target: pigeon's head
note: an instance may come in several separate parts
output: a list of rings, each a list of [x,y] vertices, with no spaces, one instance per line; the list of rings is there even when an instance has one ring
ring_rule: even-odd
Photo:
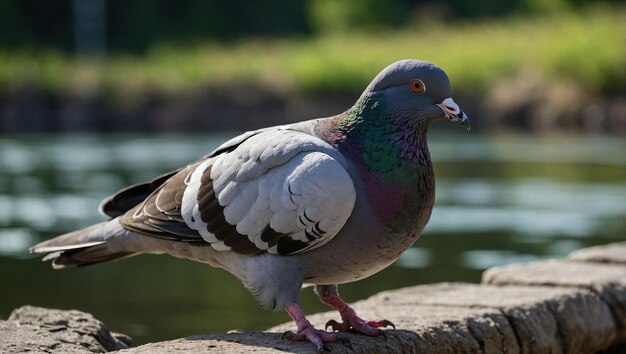
[[[445,72],[434,64],[425,61],[408,59],[396,62],[388,66],[377,75],[362,94],[360,101],[369,97],[378,97],[384,104],[389,114],[394,118],[408,120],[410,124],[428,123],[443,118],[451,121],[469,130],[470,125],[468,117],[450,97],[450,82]]]

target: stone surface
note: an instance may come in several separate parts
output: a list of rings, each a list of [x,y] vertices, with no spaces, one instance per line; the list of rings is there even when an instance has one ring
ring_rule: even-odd
[[[591,288],[603,284],[617,284],[626,285],[626,269],[623,265],[574,262],[562,260],[549,260],[536,262],[517,264],[491,268],[483,273],[482,282],[488,284],[508,285],[512,284],[517,285],[535,285],[577,287],[584,287]]]
[[[433,285],[419,286],[376,294],[372,299],[386,298],[400,306],[426,305],[498,309],[506,318],[516,334],[517,343],[522,353],[549,352],[557,352],[561,350],[578,353],[593,352],[610,347],[618,335],[619,329],[611,313],[609,306],[592,291],[586,289],[538,286],[500,286],[457,283],[442,283]],[[410,299],[410,303],[402,303],[406,298]]]
[[[444,352],[525,353],[559,352],[576,353],[596,352],[607,348],[615,341],[619,329],[608,306],[592,290],[575,288],[532,286],[501,286],[452,283],[413,287],[380,293],[366,300],[355,303],[354,307],[364,319],[388,318],[394,322],[399,330],[386,330],[388,338],[369,338],[361,335],[349,333],[344,335],[352,342],[354,352],[361,353],[409,352],[422,353]],[[141,353],[179,351],[201,352],[209,350],[269,353],[282,351],[297,352],[308,352],[312,349],[310,343],[295,343],[280,340],[279,333],[239,333],[219,336],[201,336],[168,342],[156,343],[123,351],[127,353]],[[339,319],[335,311],[307,316],[317,328],[322,328],[328,319]],[[267,330],[280,333],[294,329],[294,324],[289,322]],[[331,344],[334,353],[353,352],[340,344]],[[234,341],[240,345],[233,346]]]
[[[626,265],[626,242],[621,242],[608,245],[599,246],[582,249],[571,253],[567,258],[570,260],[590,262],[609,263]]]
[[[484,273],[482,281],[486,284],[508,285],[553,286],[584,288],[595,292],[609,307],[619,330],[616,341],[621,342],[626,341],[626,266],[618,264],[609,264],[578,262],[559,260],[549,260],[524,264],[516,264],[500,267],[491,268]]]
[[[126,336],[112,333],[99,321],[89,314],[75,310],[68,311],[49,309],[31,306],[24,306],[13,311],[8,320],[0,322],[0,352],[4,353],[45,352],[72,353],[99,353],[126,348],[132,344],[132,340]]]
[[[144,354],[161,353],[184,353],[188,354],[219,353],[282,353],[286,352],[299,353],[310,353],[313,348],[309,343],[309,347],[304,343],[293,343],[285,340],[281,340],[281,334],[275,333],[247,332],[245,333],[235,333],[193,336],[169,341],[150,343],[137,347],[119,351],[120,354],[140,353]]]
[[[374,338],[352,333],[341,334],[351,341],[352,349],[338,343],[329,344],[333,353],[441,353],[470,352],[501,353],[503,346],[513,353],[519,352],[514,334],[505,317],[497,309],[478,309],[436,306],[400,306],[396,303],[379,298],[360,301],[353,306],[365,318],[375,318],[390,317],[399,329],[386,331],[387,337],[386,341],[382,336]],[[196,336],[167,342],[153,343],[122,351],[122,353],[150,353],[181,352],[198,353],[213,350],[217,352],[234,352],[275,353],[281,352],[310,353],[313,348],[311,343],[298,343],[280,339],[284,331],[295,329],[292,322],[268,329],[269,333],[231,333],[223,335]],[[317,328],[322,328],[328,319],[337,318],[336,311],[306,316]],[[400,296],[403,303],[410,302],[411,293]]]
[[[553,260],[491,268],[483,274],[483,284],[447,283],[417,286],[380,293],[352,305],[364,319],[390,319],[399,329],[385,331],[387,337],[369,337],[352,333],[341,334],[351,341],[352,349],[338,343],[329,345],[334,353],[504,353],[622,353],[626,345],[626,267],[623,254],[626,242],[574,252],[567,260]],[[312,344],[281,340],[282,332],[295,329],[291,322],[270,329],[266,332],[231,333],[195,336],[129,348],[130,338],[110,333],[102,323],[88,314],[74,310],[64,311],[25,306],[14,311],[7,321],[0,321],[0,353],[43,352],[86,353],[119,350],[123,354],[184,352],[189,353],[278,353],[282,352],[307,353],[313,350]],[[317,328],[322,328],[328,319],[339,319],[336,311],[307,316]]]
[[[461,351],[469,352],[500,353],[504,347],[510,352],[519,352],[514,332],[501,312],[492,308],[474,308],[421,305],[411,299],[415,294],[407,291],[397,296],[391,291],[392,296],[384,297],[375,297],[355,303],[353,307],[362,318],[369,320],[386,318],[395,323],[397,330],[386,330],[387,340],[381,337],[372,338],[357,334],[348,333],[344,334],[352,342],[354,351],[358,353],[402,353],[406,352],[423,353],[448,352],[452,353]],[[317,328],[322,328],[329,319],[339,320],[337,311],[306,316]],[[295,329],[292,322],[268,329],[271,331],[282,332]],[[339,345],[334,345],[333,350],[351,352]]]

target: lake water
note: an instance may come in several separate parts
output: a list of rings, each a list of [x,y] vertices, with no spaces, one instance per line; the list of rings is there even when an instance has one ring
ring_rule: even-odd
[[[101,199],[125,185],[145,180],[186,163],[206,153],[233,134],[191,136],[151,135],[49,135],[0,138],[0,318],[6,318],[13,308],[26,304],[66,309],[74,308],[92,313],[107,324],[111,330],[129,334],[140,343],[233,329],[258,330],[289,320],[287,314],[264,311],[235,278],[223,271],[204,265],[167,256],[145,255],[98,266],[57,271],[25,251],[31,245],[43,239],[105,219],[96,210]],[[437,198],[433,216],[423,236],[391,267],[363,281],[342,286],[340,291],[348,301],[355,301],[382,290],[442,281],[478,282],[483,270],[491,266],[563,256],[577,248],[626,240],[626,141],[617,137],[538,138],[468,134],[433,133],[429,138],[437,179]],[[303,289],[302,304],[307,313],[325,310],[310,289]]]

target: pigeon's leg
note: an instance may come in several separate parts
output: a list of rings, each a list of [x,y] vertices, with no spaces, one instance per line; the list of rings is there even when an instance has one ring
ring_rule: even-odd
[[[297,327],[297,332],[295,333],[288,331],[283,334],[283,338],[285,338],[296,341],[308,341],[314,344],[318,352],[327,351],[331,351],[324,343],[340,341],[345,345],[351,347],[351,343],[347,340],[334,333],[329,333],[325,331],[316,329],[314,327],[305,317],[299,305],[294,303],[287,307],[287,312],[296,323]]]
[[[336,285],[315,285],[315,291],[322,302],[339,311],[343,322],[338,322],[334,320],[329,320],[326,324],[326,328],[330,327],[335,331],[347,331],[351,329],[364,334],[371,336],[385,335],[383,331],[377,328],[390,326],[395,329],[395,325],[391,322],[387,320],[383,320],[367,321],[360,318],[353,309],[340,298]]]

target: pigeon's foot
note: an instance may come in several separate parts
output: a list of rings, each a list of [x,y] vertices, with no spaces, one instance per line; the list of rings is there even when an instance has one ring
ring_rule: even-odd
[[[336,291],[336,287],[327,286],[323,288],[319,287],[318,294],[321,300],[338,311],[341,315],[342,321],[330,320],[326,323],[326,328],[331,327],[333,331],[347,331],[352,330],[370,336],[377,336],[381,335],[386,338],[385,332],[378,328],[390,326],[395,330],[395,325],[390,321],[385,319],[381,320],[367,321],[360,318],[352,308],[341,299]]]
[[[334,342],[338,341],[352,349],[350,341],[335,333],[331,333],[321,330],[316,329],[305,317],[298,304],[291,304],[287,309],[288,313],[296,323],[297,327],[297,332],[295,333],[288,331],[283,334],[282,338],[284,338],[295,341],[308,341],[314,344],[318,352],[331,351],[331,348],[324,343]]]
[[[353,312],[350,314],[340,313],[344,322],[338,322],[335,320],[329,320],[325,326],[326,328],[331,327],[333,331],[348,331],[352,330],[370,336],[377,336],[381,335],[386,338],[385,332],[378,328],[390,326],[395,329],[395,325],[389,320],[382,320],[366,321],[357,316],[355,312],[350,308]]]

